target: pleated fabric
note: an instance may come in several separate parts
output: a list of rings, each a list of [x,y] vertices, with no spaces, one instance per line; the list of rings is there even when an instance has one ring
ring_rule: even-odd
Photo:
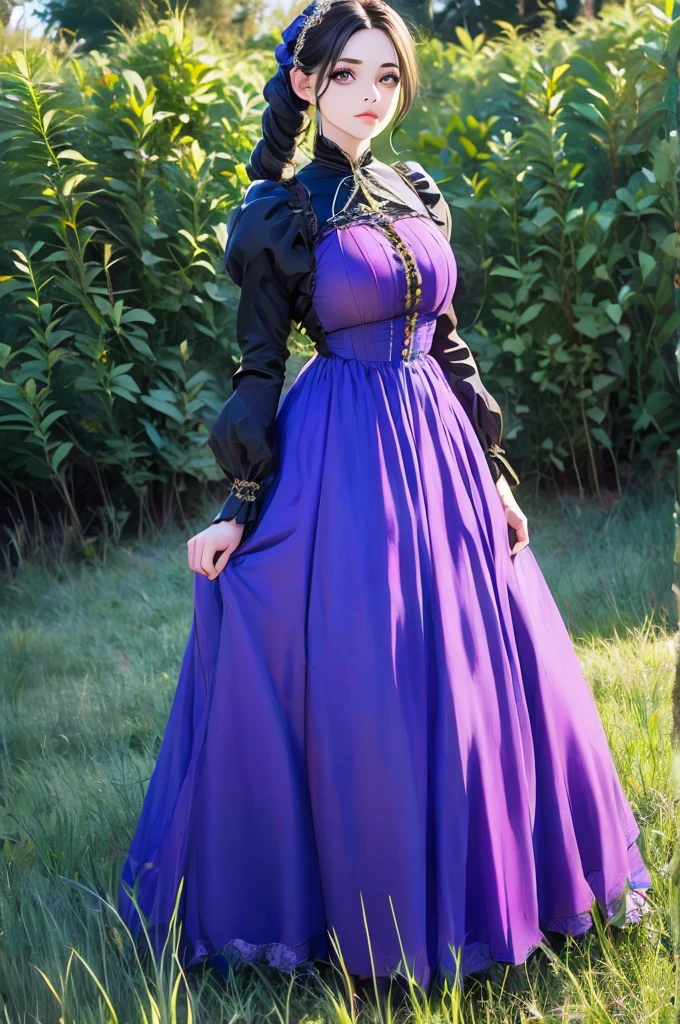
[[[388,974],[405,961],[423,986],[448,972],[461,978],[496,961],[522,963],[551,930],[579,933],[589,929],[594,899],[610,919],[624,906],[626,888],[652,885],[637,844],[639,828],[622,789],[592,693],[531,546],[511,557],[504,511],[478,438],[438,364],[428,353],[405,363],[314,355],[283,398],[275,425],[279,466],[254,533],[238,548],[215,581],[195,575],[194,613],[172,710],[122,877],[118,906],[136,936],[140,922],[126,891],[134,883],[157,950],[164,940],[181,880],[182,960],[186,966],[210,956],[218,966],[257,960],[288,971],[334,955],[334,936],[350,973],[371,974],[370,944],[377,974]]]

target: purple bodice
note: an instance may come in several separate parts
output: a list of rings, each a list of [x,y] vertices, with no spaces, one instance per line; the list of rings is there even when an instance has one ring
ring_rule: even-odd
[[[405,328],[406,294],[406,278],[403,264],[392,241],[371,223],[357,223],[331,230],[322,235],[316,247],[316,277],[313,304],[326,333],[328,347],[333,354],[354,359],[400,361]],[[457,277],[457,266],[449,242],[428,215],[415,213],[394,218],[393,224],[414,256],[422,279],[422,297],[419,305],[417,324],[411,347],[414,354],[429,351],[437,316],[451,304]]]

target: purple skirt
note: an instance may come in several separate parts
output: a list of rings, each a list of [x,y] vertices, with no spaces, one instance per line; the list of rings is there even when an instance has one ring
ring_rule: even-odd
[[[181,960],[186,967],[207,957],[219,967],[254,960],[287,970],[334,957],[337,942],[349,973],[371,974],[370,946],[378,975],[409,967],[423,986],[449,973],[460,978],[495,961],[522,963],[550,930],[578,934],[589,929],[594,899],[608,918],[626,921],[626,889],[652,885],[636,841],[640,831],[620,784],[597,709],[561,616],[530,546],[511,557],[503,507],[473,428],[435,359],[425,353],[407,364],[316,356],[303,368],[281,403],[275,426],[279,469],[264,499],[259,522],[215,580],[194,576],[194,614],[169,721],[122,876],[118,907],[136,937],[140,922],[126,889],[134,884],[156,951],[165,940],[180,881]]]

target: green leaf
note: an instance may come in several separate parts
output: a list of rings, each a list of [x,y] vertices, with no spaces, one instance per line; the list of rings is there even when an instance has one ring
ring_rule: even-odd
[[[639,250],[638,253],[638,257],[642,275],[642,279],[644,282],[657,266],[657,262],[655,258],[649,254]]]
[[[126,388],[122,387],[118,387],[117,385],[111,385],[111,392],[128,401],[136,405],[137,399],[131,391]]]
[[[473,158],[477,155],[478,151],[477,147],[475,145],[471,140],[464,136],[459,136],[459,141],[465,150],[467,155],[472,158]]]
[[[676,260],[680,260],[680,235],[674,231],[673,233],[668,234],[660,246],[661,251],[671,256]]]
[[[56,473],[59,467],[74,445],[72,442],[62,442],[50,456],[50,463],[52,470]]]
[[[673,312],[670,316],[665,316],[655,335],[655,343],[658,348],[667,341],[680,327],[680,309]]]
[[[613,447],[610,439],[605,430],[600,427],[593,427],[591,430],[591,436],[601,445],[611,451]]]
[[[185,419],[183,414],[174,406],[162,401],[150,397],[142,394],[141,401],[150,407],[174,420],[180,425],[184,425]]]
[[[135,365],[133,364],[135,363],[130,362],[126,363],[120,364],[111,370],[110,377],[113,378],[119,375],[124,374]]]
[[[144,418],[140,418],[140,422],[142,423],[149,438],[156,449],[160,450],[164,448],[166,443],[152,422]]]
[[[24,78],[28,79],[31,77],[25,56],[23,52],[19,50],[15,50],[10,55],[17,67],[20,73]]]
[[[599,125],[606,125],[606,119],[600,110],[592,104],[587,104],[575,102],[567,104],[590,121]]]
[[[149,311],[142,309],[130,309],[123,314],[120,319],[121,324],[137,322],[152,324],[156,324],[156,319]]]
[[[129,391],[138,392],[142,391],[136,381],[129,374],[121,374],[115,378],[115,387],[123,388]]]
[[[657,416],[668,409],[674,406],[677,400],[675,396],[666,391],[659,391],[648,395],[645,405],[646,410],[650,412],[653,416]]]
[[[155,255],[149,250],[143,249],[141,256],[142,264],[148,267],[153,267],[162,262],[168,262],[168,258]]]
[[[67,414],[67,410],[54,410],[47,415],[41,422],[40,424],[42,431],[47,431],[54,422],[62,416]]]
[[[521,338],[511,337],[503,340],[502,349],[511,353],[516,356],[521,356],[525,350],[525,345]]]
[[[530,305],[523,313],[522,313],[518,321],[518,326],[523,326],[536,318],[544,307],[545,303],[541,302]]]
[[[17,429],[20,425],[26,427],[33,427],[33,421],[29,415],[17,412],[15,413],[0,416],[0,423],[12,424],[14,429]]]
[[[606,233],[611,226],[616,220],[616,214],[612,212],[599,211],[595,216],[595,221],[603,232]]]
[[[522,280],[523,275],[520,271],[507,267],[502,266],[493,268],[489,273],[489,276],[499,276]]]
[[[93,161],[85,157],[79,152],[73,149],[66,149],[57,154],[57,160],[73,160],[90,165],[96,166],[96,161]]]
[[[131,69],[126,69],[122,71],[122,76],[131,88],[136,88],[144,102],[148,97],[147,89],[145,84],[139,73]]]
[[[598,247],[592,243],[588,243],[581,248],[577,257],[576,264],[578,271],[582,270],[597,251]]]
[[[616,190],[616,197],[627,206],[631,211],[636,212],[637,210],[637,205],[634,198],[626,188],[620,188]]]
[[[138,352],[142,355],[151,360],[155,359],[154,353],[146,341],[136,335],[131,334],[127,334],[126,338],[129,344]]]
[[[54,348],[48,353],[47,362],[48,371],[50,370],[66,355],[68,350],[63,348]]]
[[[593,376],[592,381],[592,387],[595,392],[601,392],[612,384],[617,382],[617,378],[611,375],[600,373]]]
[[[678,53],[680,49],[680,18],[676,18],[670,28],[666,42],[666,49],[668,56],[674,60],[678,60]],[[672,10],[672,5],[669,1],[667,5],[668,13]]]
[[[601,332],[599,323],[594,315],[590,314],[583,317],[574,323],[574,329],[589,338],[598,338]]]
[[[645,430],[652,424],[652,416],[644,410],[636,419],[633,424],[633,429],[635,432]]]
[[[112,310],[111,317],[115,324],[119,325],[121,321],[121,316],[123,312],[124,307],[124,303],[123,299],[118,299],[114,305]]]
[[[557,211],[551,207],[545,206],[537,211],[533,219],[533,222],[537,227],[541,228],[545,226],[552,220],[559,217],[559,215]]]
[[[87,180],[87,176],[81,173],[69,177],[64,183],[62,187],[62,194],[67,197],[71,195],[72,191],[83,181]]]
[[[104,180],[107,186],[115,192],[121,192],[131,196],[135,196],[135,191],[129,184],[114,178],[104,177]],[[125,146],[129,145],[126,141]]]
[[[113,308],[108,299],[98,294],[93,294],[93,302],[101,313],[107,316],[111,316]]]

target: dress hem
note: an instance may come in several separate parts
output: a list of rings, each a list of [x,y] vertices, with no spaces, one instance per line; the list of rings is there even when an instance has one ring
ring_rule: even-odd
[[[636,898],[628,905],[627,897],[630,890],[645,891],[653,886],[644,877],[638,881],[632,871],[622,891],[604,906],[594,897],[590,909],[571,915],[550,919],[539,939],[530,945],[525,953],[515,960],[506,960],[492,956],[488,943],[477,942],[463,948],[461,959],[463,977],[485,970],[494,964],[518,967],[546,942],[546,931],[579,936],[593,929],[592,905],[597,903],[609,924],[623,929],[639,923],[646,909]],[[251,963],[266,965],[287,973],[294,971],[305,974],[317,974],[315,961],[327,959],[327,937],[319,932],[312,937],[292,945],[274,941],[269,943],[251,943],[242,939],[234,939],[219,948],[206,940],[199,940],[193,944],[193,953],[185,962],[185,967],[194,966],[206,960],[226,974],[230,967]],[[432,972],[432,977],[454,977],[456,973],[440,964]],[[406,974],[399,964],[390,974]],[[619,920],[623,906],[627,907],[624,919]]]

